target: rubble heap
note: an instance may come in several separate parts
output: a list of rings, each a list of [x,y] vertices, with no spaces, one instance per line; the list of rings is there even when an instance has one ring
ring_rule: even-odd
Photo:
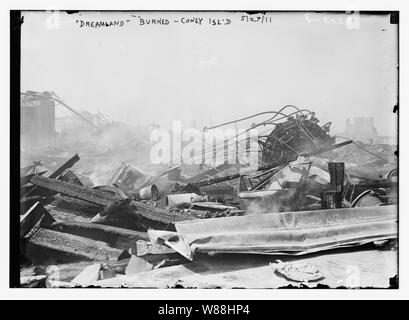
[[[22,286],[88,286],[146,271],[188,263],[197,258],[197,254],[230,253],[276,254],[297,255],[349,246],[358,246],[369,243],[389,243],[396,239],[397,172],[395,163],[385,158],[385,153],[379,157],[373,147],[367,163],[372,163],[370,175],[366,170],[367,166],[347,160],[352,141],[337,142],[336,137],[330,135],[330,122],[321,126],[314,113],[300,109],[290,114],[283,114],[283,108],[266,121],[256,123],[251,127],[266,126],[269,130],[260,140],[261,161],[258,168],[245,174],[239,171],[237,165],[224,164],[216,168],[198,168],[193,176],[185,176],[185,164],[163,168],[150,176],[127,161],[112,169],[112,174],[105,184],[95,185],[91,177],[74,169],[81,158],[76,154],[52,171],[39,161],[21,169],[20,191],[21,281]],[[59,265],[58,280],[53,272],[51,265]],[[360,144],[360,150],[370,148]],[[377,207],[370,211],[363,207]],[[387,148],[382,146],[383,154]]]

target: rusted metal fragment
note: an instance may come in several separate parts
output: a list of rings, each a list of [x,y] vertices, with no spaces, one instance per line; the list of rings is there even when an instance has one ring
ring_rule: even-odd
[[[124,250],[110,247],[107,243],[100,241],[56,231],[42,228],[40,228],[35,234],[30,237],[28,244],[40,247],[43,249],[48,249],[56,251],[85,260],[96,260],[100,261],[111,260],[117,260]]]

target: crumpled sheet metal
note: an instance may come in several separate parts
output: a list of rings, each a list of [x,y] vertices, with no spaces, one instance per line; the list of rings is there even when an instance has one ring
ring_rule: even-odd
[[[239,253],[299,255],[346,246],[356,246],[375,241],[397,238],[397,205],[357,208],[349,208],[254,215],[209,219],[181,222],[175,224],[177,232],[150,230],[149,235],[152,242],[162,241],[162,244],[171,245],[173,249],[191,260],[196,252],[219,253]]]

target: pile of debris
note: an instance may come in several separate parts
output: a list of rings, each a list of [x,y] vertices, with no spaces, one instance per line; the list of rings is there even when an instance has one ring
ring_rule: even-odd
[[[374,165],[370,176],[364,174],[365,165],[336,161],[323,157],[353,141],[339,142],[329,134],[330,123],[321,126],[313,113],[300,110],[282,117],[285,121],[276,123],[278,115],[283,115],[283,108],[268,120],[252,126],[276,125],[260,141],[262,161],[258,169],[246,174],[234,173],[235,165],[226,164],[198,172],[190,177],[183,174],[184,164],[170,167],[150,177],[126,161],[116,168],[107,184],[95,186],[90,178],[71,169],[80,159],[77,153],[52,173],[39,162],[21,169],[20,220],[21,252],[21,286],[33,287],[123,286],[127,283],[138,286],[143,284],[130,281],[133,275],[171,266],[195,263],[201,255],[226,254],[243,254],[299,256],[339,248],[360,246],[370,243],[389,243],[397,239],[397,167],[390,167],[388,172],[379,173]],[[281,263],[276,269],[283,273]]]

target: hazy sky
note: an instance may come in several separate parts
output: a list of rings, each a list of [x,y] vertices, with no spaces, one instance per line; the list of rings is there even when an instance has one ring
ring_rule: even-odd
[[[241,21],[242,13],[151,13],[106,13],[92,12],[68,15],[64,11],[58,16],[43,12],[25,12],[22,30],[22,53],[21,82],[22,90],[54,91],[68,104],[78,110],[100,111],[113,119],[134,123],[158,123],[169,127],[172,120],[181,120],[185,126],[190,126],[193,119],[199,127],[231,120],[262,111],[277,110],[288,103],[315,111],[318,116],[334,122],[334,131],[344,131],[346,117],[373,116],[380,135],[394,135],[396,131],[396,116],[391,112],[397,101],[397,25],[390,25],[388,16],[359,15],[359,24],[348,28],[345,14],[268,13],[265,17],[269,19],[267,23]],[[81,27],[77,20],[90,21],[124,21],[124,25],[98,28]],[[138,16],[145,18],[165,18],[170,20],[169,25],[140,25]],[[208,24],[208,17],[230,19],[231,24],[214,26]],[[188,18],[199,17],[204,18],[201,25],[180,23],[182,17]],[[60,115],[63,107],[58,107]]]

